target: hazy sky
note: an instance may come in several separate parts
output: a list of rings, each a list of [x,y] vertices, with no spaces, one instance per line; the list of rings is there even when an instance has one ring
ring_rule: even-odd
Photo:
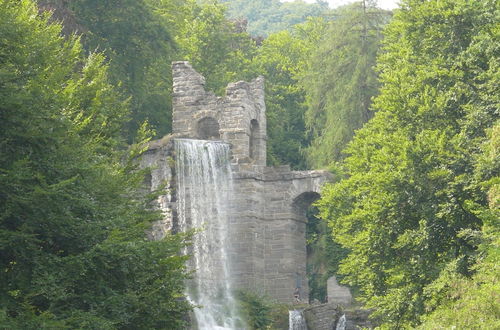
[[[378,0],[378,6],[385,9],[393,9],[397,7],[397,2],[398,4],[399,0]],[[354,0],[327,0],[327,1],[330,5],[330,7],[334,8],[334,7],[352,2],[356,1]],[[310,3],[314,3],[316,1],[314,0],[303,0],[306,2]],[[295,0],[280,0],[283,2],[293,1]]]

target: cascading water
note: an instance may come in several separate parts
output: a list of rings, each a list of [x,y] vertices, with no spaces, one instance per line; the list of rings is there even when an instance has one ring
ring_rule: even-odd
[[[347,319],[346,321],[346,316],[344,313],[339,319],[337,324],[336,326],[336,330],[344,330],[346,329],[346,325]]]
[[[195,271],[194,279],[188,283],[187,294],[192,303],[201,308],[195,308],[194,312],[198,329],[239,329],[243,328],[241,321],[238,317],[233,296],[232,296],[228,260],[229,199],[232,189],[232,182],[229,147],[226,143],[213,141],[182,139],[175,139],[176,159],[176,164],[179,230],[184,231],[196,229],[192,245],[187,253],[192,254],[190,267]]]
[[[307,330],[307,327],[306,322],[301,310],[290,310],[289,313],[289,330]]]

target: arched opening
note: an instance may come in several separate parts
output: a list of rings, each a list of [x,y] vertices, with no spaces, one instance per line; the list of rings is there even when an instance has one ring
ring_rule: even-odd
[[[259,139],[258,141],[260,131],[259,126],[259,124],[257,120],[253,119],[250,123],[250,140],[249,153],[249,157],[254,160],[258,159]]]
[[[316,207],[312,204],[321,197],[319,193],[312,191],[302,193],[293,199],[292,205],[292,209],[294,220],[296,220],[296,224],[302,228],[301,230],[297,231],[296,235],[301,235],[294,238],[299,240],[298,244],[303,255],[302,263],[301,272],[303,284],[307,286],[307,291],[305,287],[296,287],[296,290],[300,296],[302,301],[311,301],[316,299],[317,294],[315,294],[316,288],[315,286],[316,282],[314,281],[317,273],[315,265],[310,263],[312,254],[315,250],[310,249],[310,242],[315,240],[317,238],[315,229],[316,225],[316,219],[312,215],[316,214]],[[304,252],[304,245],[306,249]]]
[[[318,207],[313,203],[321,197],[317,192],[304,192],[293,200],[293,209],[295,216],[298,220],[305,221],[306,259],[306,274],[309,292],[309,302],[318,301],[324,303],[328,301],[328,293],[327,282],[330,277],[338,274],[338,266],[341,260],[346,257],[347,251],[337,243],[333,241],[331,231],[326,221],[320,218]]]
[[[305,192],[294,198],[292,206],[295,214],[299,217],[302,218],[306,218],[307,214],[307,212],[313,202],[320,198],[320,197],[319,193],[310,191],[312,192]]]
[[[207,140],[220,139],[219,126],[219,124],[216,119],[215,119],[211,117],[205,117],[198,121],[197,128],[197,134],[198,138]]]

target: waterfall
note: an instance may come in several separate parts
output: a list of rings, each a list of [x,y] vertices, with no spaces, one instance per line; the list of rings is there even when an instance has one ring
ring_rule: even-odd
[[[229,198],[232,190],[232,182],[229,147],[226,143],[213,141],[182,139],[175,139],[178,210],[178,226],[181,231],[196,229],[192,244],[186,252],[191,255],[189,267],[195,272],[192,280],[187,283],[187,295],[191,302],[200,308],[195,308],[194,312],[198,329],[239,329],[243,328],[241,321],[237,316],[236,305],[232,295],[228,261]]]
[[[339,319],[337,323],[336,330],[344,330],[346,329],[346,325],[347,319],[346,321],[346,316],[344,313]]]
[[[289,313],[289,330],[307,330],[307,327],[306,322],[301,310],[290,310]]]

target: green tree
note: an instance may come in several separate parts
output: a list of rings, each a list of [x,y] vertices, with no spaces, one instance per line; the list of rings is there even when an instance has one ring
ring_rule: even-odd
[[[62,329],[79,328],[90,329],[183,328],[182,318],[190,305],[182,299],[183,283],[185,277],[184,258],[177,255],[183,244],[183,237],[169,236],[161,241],[151,242],[146,239],[145,231],[159,215],[147,209],[149,201],[138,193],[144,175],[136,170],[124,153],[117,150],[125,145],[119,135],[128,111],[128,106],[110,83],[102,54],[91,54],[87,59],[77,37],[63,38],[60,34],[61,26],[48,23],[47,15],[41,15],[32,1],[0,0],[0,164],[0,327],[11,329]]]
[[[255,43],[245,31],[237,27],[235,23],[225,18],[225,7],[217,3],[199,4],[192,0],[187,2],[187,11],[186,22],[176,36],[176,40],[179,46],[180,58],[190,61],[194,68],[205,76],[207,83],[207,88],[212,90],[219,94],[223,94],[228,83],[239,80],[247,80],[255,78],[250,66],[250,62],[255,52]]]
[[[344,163],[346,178],[324,190],[320,204],[322,217],[329,221],[335,240],[351,251],[340,267],[348,283],[361,289],[361,298],[387,328],[411,328],[418,324],[422,315],[437,307],[431,302],[440,296],[435,284],[448,272],[467,277],[472,274],[478,242],[467,238],[467,233],[481,230],[484,220],[475,210],[487,207],[486,193],[480,181],[474,176],[476,159],[486,138],[486,132],[498,118],[498,23],[499,5],[494,1],[471,2],[463,0],[428,1],[406,0],[385,31],[384,50],[379,60],[381,90],[374,102],[376,113],[373,119],[360,130],[347,148],[348,156]],[[485,171],[482,182],[498,175],[498,161]]]
[[[248,32],[255,36],[266,36],[284,30],[293,30],[294,25],[306,22],[308,18],[321,16],[329,10],[327,2],[319,0],[312,4],[297,0],[297,1],[283,3],[278,0],[256,0],[252,1],[240,0],[221,0],[222,3],[227,4],[229,17],[236,19],[244,19],[248,21]]]
[[[103,52],[108,60],[110,78],[114,85],[119,87],[121,91],[126,97],[130,97],[130,118],[127,123],[124,135],[130,143],[134,138],[135,132],[146,119],[160,136],[171,131],[171,101],[170,88],[172,82],[170,64],[174,59],[175,45],[169,23],[157,12],[158,4],[152,0],[101,1],[93,0],[83,0],[67,2],[60,0],[39,0],[40,3],[52,5],[62,18],[65,25],[76,24],[74,31],[82,36],[82,42],[87,52],[91,53],[97,51]],[[175,1],[163,1],[164,7]]]
[[[289,164],[295,169],[306,169],[306,162],[302,151],[308,144],[305,132],[304,114],[306,110],[305,103],[305,90],[298,82],[307,66],[308,58],[316,44],[323,34],[327,25],[320,17],[295,26],[291,31],[283,31],[272,34],[262,42],[252,60],[253,72],[264,76],[266,80],[266,103],[268,127],[268,162],[272,165]]]
[[[423,318],[424,322],[419,328],[424,329],[435,329],[455,326],[460,329],[496,329],[500,327],[500,300],[498,299],[500,271],[500,176],[498,172],[500,159],[500,125],[498,122],[489,133],[490,138],[483,146],[476,163],[475,176],[480,181],[483,188],[488,191],[488,207],[472,203],[467,204],[468,208],[483,221],[482,231],[465,231],[461,234],[468,239],[479,242],[479,252],[476,258],[473,268],[474,273],[472,277],[467,277],[452,271],[455,265],[451,263],[446,270],[442,272],[440,276],[424,293],[430,297],[426,307],[433,312]]]
[[[381,29],[389,18],[389,13],[379,9],[366,1],[361,1],[351,5],[342,7],[332,12],[332,19],[324,36],[315,49],[309,60],[310,64],[301,80],[302,85],[306,92],[307,98],[306,126],[311,139],[311,144],[306,151],[308,161],[311,166],[318,167],[326,166],[342,158],[341,152],[354,135],[354,131],[362,127],[372,116],[370,109],[371,99],[377,92],[378,86],[376,73],[374,67],[377,53],[382,37]]]

